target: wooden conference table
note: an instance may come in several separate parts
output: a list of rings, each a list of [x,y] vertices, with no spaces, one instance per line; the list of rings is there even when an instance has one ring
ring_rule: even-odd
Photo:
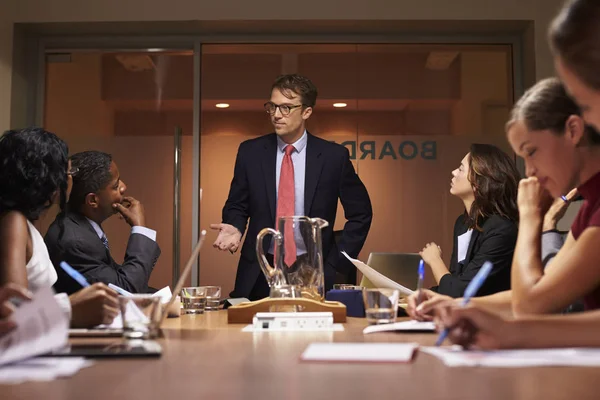
[[[167,320],[163,331],[165,338],[159,340],[163,347],[163,357],[155,359],[104,359],[68,378],[44,383],[30,382],[14,386],[0,386],[1,400],[24,399],[162,399],[166,400],[203,399],[396,399],[400,400],[419,399],[566,399],[600,398],[600,368],[525,368],[521,369],[461,368],[446,368],[437,358],[419,352],[411,364],[310,363],[300,362],[299,357],[309,343],[317,341],[354,342],[393,342],[414,341],[424,345],[432,345],[437,337],[433,334],[392,334],[382,333],[363,336],[362,331],[367,322],[363,319],[348,318],[344,332],[310,333],[249,333],[241,332],[243,325],[228,325],[226,311],[217,311],[194,316],[189,315]]]

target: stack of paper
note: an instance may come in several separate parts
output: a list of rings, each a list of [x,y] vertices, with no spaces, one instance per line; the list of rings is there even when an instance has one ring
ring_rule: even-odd
[[[166,304],[171,300],[172,294],[170,287],[166,286],[152,295],[154,297],[160,297],[161,304]],[[96,328],[102,329],[122,329],[123,325],[121,313],[119,313],[113,320],[113,322],[109,325],[101,325]],[[140,309],[131,302],[127,304],[127,308],[126,312],[135,314],[139,318],[143,320],[147,320],[147,318]],[[113,284],[109,284],[109,287],[116,291],[123,296],[133,296],[133,294]]]
[[[69,377],[73,375],[83,368],[93,364],[94,363],[81,357],[45,357],[41,358],[35,358],[0,367],[0,384],[18,384],[27,381],[49,381],[61,377]]]
[[[373,325],[366,327],[363,331],[364,335],[365,334],[380,332],[388,332],[392,331],[403,332],[435,332],[435,324],[432,322],[422,322],[414,320],[406,321],[388,324]]]
[[[395,289],[399,290],[401,294],[405,295],[409,295],[413,293],[413,291],[396,282],[382,274],[360,261],[356,259],[351,258],[347,253],[343,251],[342,254],[356,266],[361,272],[365,276],[369,279],[369,281],[379,288],[388,288]]]
[[[455,367],[472,367],[476,366],[485,367],[512,367],[561,366],[600,366],[600,349],[596,348],[570,348],[548,349],[506,350],[486,351],[476,351],[464,350],[458,346],[451,347],[422,347],[421,351],[432,355],[443,361],[446,366]]]
[[[407,363],[411,361],[415,351],[418,347],[418,343],[312,343],[306,349],[300,358],[304,361],[319,361],[342,362],[402,362]]]
[[[66,316],[55,299],[51,288],[44,288],[35,293],[34,299],[29,302],[24,302],[14,313],[11,317],[18,327],[0,339],[0,365],[6,364],[48,352],[66,345],[68,340],[68,328],[69,322]]]
[[[64,376],[70,376],[92,363],[82,358],[30,358],[38,355],[47,353],[67,345],[69,321],[55,299],[51,288],[44,288],[35,293],[34,299],[29,302],[25,302],[10,316],[17,326],[15,330],[0,338],[0,383],[19,383],[30,380],[50,380]]]

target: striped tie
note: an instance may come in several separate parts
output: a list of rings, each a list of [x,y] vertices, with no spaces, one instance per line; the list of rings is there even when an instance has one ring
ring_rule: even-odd
[[[107,238],[106,235],[103,234],[101,238],[101,240],[104,246],[108,251],[109,249],[109,243]]]

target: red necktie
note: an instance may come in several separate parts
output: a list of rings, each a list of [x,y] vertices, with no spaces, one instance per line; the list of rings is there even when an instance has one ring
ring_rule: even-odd
[[[285,152],[281,165],[277,204],[277,218],[284,216],[286,217],[295,215],[295,198],[294,169],[291,154],[295,149],[292,145],[287,145],[284,150]],[[289,268],[296,261],[296,246],[294,238],[293,225],[293,221],[289,220],[285,222],[284,235],[284,262]]]

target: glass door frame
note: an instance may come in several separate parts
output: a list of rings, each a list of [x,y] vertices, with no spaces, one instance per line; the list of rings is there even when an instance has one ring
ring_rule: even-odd
[[[525,34],[475,35],[454,34],[450,32],[432,35],[414,34],[393,34],[389,35],[373,34],[345,34],[336,35],[315,33],[309,35],[305,34],[231,35],[222,34],[216,35],[166,36],[104,36],[100,35],[84,37],[76,36],[40,36],[33,41],[32,58],[36,64],[28,78],[28,97],[35,97],[27,103],[35,105],[33,113],[29,113],[27,124],[42,126],[44,118],[46,75],[46,53],[63,53],[82,51],[138,52],[143,51],[193,50],[193,111],[192,208],[192,231],[190,249],[197,243],[200,233],[200,211],[201,119],[201,53],[203,44],[415,44],[510,45],[511,49],[508,67],[512,68],[512,85],[513,101],[520,97],[525,88],[524,78],[525,58],[523,53]],[[191,277],[191,285],[199,285],[200,267],[199,258],[194,261]],[[517,157],[517,165],[520,172],[524,176],[524,165],[521,159]],[[177,273],[173,266],[173,277]],[[179,250],[179,246],[172,251]]]

